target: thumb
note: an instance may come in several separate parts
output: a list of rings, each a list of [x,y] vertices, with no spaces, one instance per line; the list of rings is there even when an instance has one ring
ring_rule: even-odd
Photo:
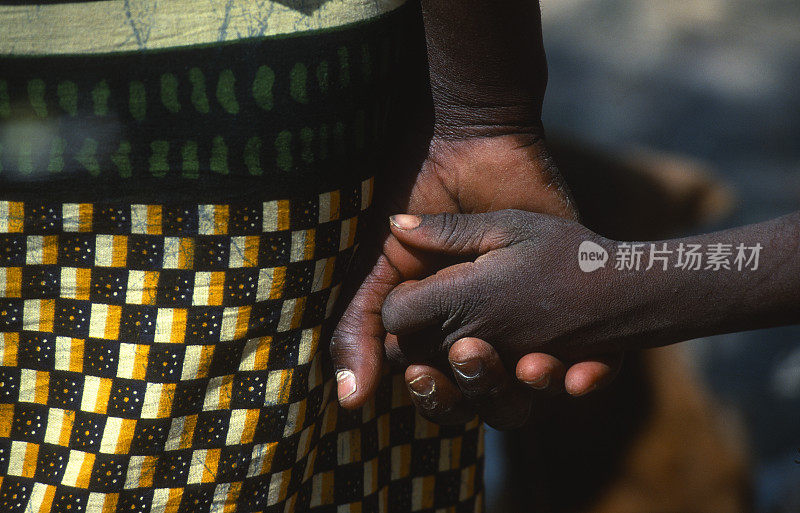
[[[442,252],[455,255],[472,255],[481,254],[510,245],[523,238],[527,221],[524,211],[505,210],[479,214],[455,214],[447,213],[432,215],[420,215],[398,214],[390,217],[391,232],[403,243],[424,250],[438,253]]]
[[[380,306],[386,296],[400,280],[399,274],[385,256],[381,255],[349,303],[331,337],[330,350],[337,381],[337,394],[341,405],[348,409],[360,408],[373,395],[381,375],[382,362],[384,355],[383,349],[384,333],[380,315]]]

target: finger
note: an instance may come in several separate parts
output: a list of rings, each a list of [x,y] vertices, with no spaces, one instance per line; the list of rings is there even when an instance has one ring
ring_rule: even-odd
[[[566,372],[564,364],[558,359],[550,355],[542,353],[531,353],[524,356],[517,362],[516,369],[516,378],[535,390],[542,391],[557,392],[562,390]]]
[[[454,261],[454,257],[437,253],[426,252],[401,243],[395,236],[391,235],[386,238],[383,244],[383,253],[395,268],[399,271],[402,281],[421,278],[431,274],[433,270],[440,269],[457,262]]]
[[[403,335],[434,327],[446,329],[447,325],[457,321],[456,316],[463,312],[465,306],[474,296],[472,292],[474,262],[466,262],[448,267],[425,279],[405,282],[394,288],[383,303],[381,313],[385,329],[394,335]]]
[[[517,241],[525,230],[525,225],[520,222],[523,215],[526,219],[533,214],[509,210],[478,214],[455,214],[449,213],[430,215],[420,215],[398,214],[390,217],[390,225],[392,232],[401,242],[426,251],[462,255],[472,255],[481,254],[510,245]]]
[[[452,383],[449,378],[435,368],[424,365],[413,365],[406,368],[405,379],[412,401],[420,415],[430,421],[441,425],[463,424],[475,417],[475,413],[467,403],[456,385]]]
[[[565,389],[570,395],[578,397],[588,394],[602,387],[612,381],[618,372],[622,364],[623,358],[623,353],[616,353],[573,364],[567,371],[565,379]]]
[[[499,356],[492,346],[482,340],[474,338],[464,338],[454,343],[449,352],[449,358],[458,385],[464,397],[473,403],[482,420],[496,429],[511,429],[522,426],[529,415],[532,396],[530,391],[513,379],[503,366]]]
[[[379,380],[383,355],[383,347],[384,331],[381,319],[380,305],[389,292],[400,280],[398,272],[384,256],[380,256],[371,272],[365,279],[348,305],[331,337],[330,350],[337,381],[337,394],[341,405],[348,409],[359,408],[372,395]]]

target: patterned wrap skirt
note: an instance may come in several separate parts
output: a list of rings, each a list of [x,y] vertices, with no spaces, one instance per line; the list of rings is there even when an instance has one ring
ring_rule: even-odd
[[[482,429],[477,420],[463,426],[440,427],[419,418],[410,402],[401,374],[385,373],[374,399],[358,412],[339,409],[327,348],[338,292],[351,276],[351,265],[376,188],[381,186],[382,159],[406,93],[424,79],[424,46],[418,6],[411,2],[350,24],[284,33],[177,44],[154,38],[163,27],[153,24],[149,47],[140,27],[114,51],[47,48],[16,53],[6,40],[0,47],[0,193],[0,507],[5,512],[333,512],[478,511],[482,506]],[[28,6],[0,4],[0,29],[21,18]],[[294,2],[249,2],[256,11]],[[82,6],[51,1],[42,7]],[[158,2],[138,2],[156,11]]]

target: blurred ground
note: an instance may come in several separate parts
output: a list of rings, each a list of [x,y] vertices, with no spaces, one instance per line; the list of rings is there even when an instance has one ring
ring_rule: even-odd
[[[649,0],[542,0],[544,31],[551,75],[545,105],[545,126],[550,130],[572,133],[603,148],[646,147],[683,154],[706,161],[735,189],[738,199],[734,213],[724,224],[709,229],[761,221],[800,209],[800,0],[675,0],[656,2]],[[754,455],[758,512],[800,511],[800,428],[800,326],[717,337],[684,345],[714,394],[744,419]],[[489,499],[503,473],[493,460],[498,434],[491,433],[488,442],[487,486]]]

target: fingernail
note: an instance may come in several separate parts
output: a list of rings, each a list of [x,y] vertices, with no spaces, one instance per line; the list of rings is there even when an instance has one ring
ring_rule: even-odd
[[[472,379],[476,377],[481,373],[483,365],[479,359],[475,358],[460,362],[451,361],[451,365],[456,373],[466,379]]]
[[[357,386],[355,376],[353,372],[345,369],[346,370],[341,370],[336,373],[337,387],[337,394],[340,401],[345,399],[355,393]]]
[[[417,228],[421,222],[421,218],[419,216],[406,214],[398,214],[390,217],[390,222],[395,226],[400,229],[405,230],[411,230]]]
[[[434,390],[435,386],[435,382],[431,377],[427,375],[423,375],[409,382],[409,386],[412,392],[416,395],[422,397],[426,397],[432,394]]]
[[[529,381],[523,381],[528,385],[537,390],[542,390],[548,388],[550,381],[550,375],[545,375],[535,380]]]

